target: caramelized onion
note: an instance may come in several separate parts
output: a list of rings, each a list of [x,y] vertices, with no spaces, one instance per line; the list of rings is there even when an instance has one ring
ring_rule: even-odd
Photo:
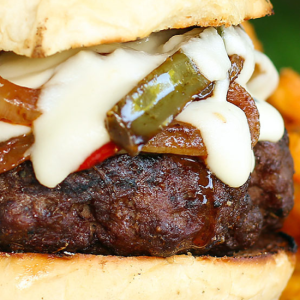
[[[207,151],[199,130],[190,124],[177,121],[173,121],[169,126],[155,136],[143,147],[142,151],[156,153],[168,153],[193,156],[207,156]],[[252,148],[257,143],[259,135],[260,124],[259,123],[259,115],[253,98],[238,84],[234,82],[240,73],[243,67],[244,59],[238,55],[234,54],[229,57],[231,62],[231,67],[229,71],[229,77],[231,82],[227,97],[227,100],[243,110],[246,115],[250,129],[251,134]],[[195,98],[196,101],[205,99],[207,97],[201,97],[201,99]]]
[[[142,151],[154,153],[168,153],[192,156],[207,156],[207,152],[200,131],[192,125],[183,122],[173,121],[170,125],[154,137],[143,147]],[[236,82],[231,82],[227,96],[227,101],[235,105],[245,112],[249,126],[251,135],[251,144],[253,148],[258,141],[260,130],[259,114],[254,100],[246,90]]]
[[[254,100],[250,94],[241,86],[237,83],[235,81],[242,69],[244,64],[244,59],[238,55],[234,54],[229,57],[231,62],[231,67],[229,71],[230,84],[227,96],[227,101],[235,105],[245,112],[250,130],[251,136],[251,142],[253,148],[258,141],[260,133],[259,113]]]
[[[244,111],[245,115],[246,115],[251,135],[251,141],[252,149],[258,141],[260,133],[259,113],[254,100],[248,92],[241,86],[235,82],[231,82],[228,92],[227,97],[227,101],[235,105]]]
[[[169,125],[176,116],[190,103],[198,96],[202,99],[202,92],[205,95],[212,93],[213,86],[211,82],[202,75],[193,60],[188,57],[183,51],[179,50],[175,53],[166,59],[166,61],[155,69],[144,78],[107,113],[105,124],[112,141],[132,155],[137,155],[141,149],[148,141],[165,127]]]
[[[32,89],[16,85],[0,77],[0,120],[17,124],[30,126],[35,119],[41,115],[41,112],[37,108],[37,101],[40,93],[40,89]]]
[[[159,153],[169,153],[182,155],[195,156],[206,156],[207,154],[206,148],[203,142],[200,131],[192,125],[182,122],[174,120],[172,123],[154,137],[143,147],[142,151],[146,152]]]
[[[11,169],[20,164],[29,158],[27,151],[32,145],[34,142],[34,137],[32,133],[28,134],[13,138],[12,138],[7,141],[0,143],[0,173],[7,171]]]
[[[229,57],[229,58],[231,62],[231,67],[229,71],[229,74],[230,82],[232,82],[237,78],[241,71],[243,67],[244,63],[245,60],[240,56],[236,54],[234,54]]]

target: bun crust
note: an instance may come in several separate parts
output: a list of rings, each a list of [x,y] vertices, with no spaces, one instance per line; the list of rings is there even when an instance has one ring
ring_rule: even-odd
[[[1,300],[80,300],[84,299],[95,300],[104,300],[115,299],[130,300],[141,299],[146,300],[161,299],[197,299],[206,300],[216,299],[273,300],[278,299],[292,273],[295,262],[295,252],[286,246],[282,248],[282,240],[278,242],[280,247],[268,249],[270,252],[254,250],[239,253],[233,257],[215,257],[205,256],[195,257],[191,255],[179,255],[167,258],[145,257],[127,257],[86,255],[80,254],[63,256],[42,254],[11,254],[1,253],[0,258],[0,290]]]
[[[236,25],[247,19],[258,18],[272,13],[272,6],[269,0],[175,0],[171,2],[167,0],[96,0],[33,0],[29,1],[23,0],[0,0],[0,41],[1,49],[7,51],[13,51],[18,54],[33,57],[44,57],[71,48],[84,47],[107,43],[131,41],[148,36],[152,32],[173,28],[182,28],[196,25],[203,26]]]

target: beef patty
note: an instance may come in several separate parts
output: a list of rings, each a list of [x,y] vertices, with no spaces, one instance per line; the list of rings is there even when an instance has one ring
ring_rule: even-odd
[[[288,139],[286,134],[278,143],[258,143],[255,149],[257,164],[252,178],[239,188],[232,188],[223,183],[210,172],[200,158],[171,155],[142,155],[131,157],[125,154],[110,158],[90,169],[72,174],[54,189],[46,188],[37,182],[30,162],[25,162],[14,169],[0,175],[0,250],[5,251],[54,253],[64,251],[100,254],[129,255],[146,255],[165,256],[191,251],[198,254],[209,253],[220,255],[252,246],[263,231],[279,227],[293,204],[292,187],[293,164],[288,149]],[[273,150],[269,152],[270,145]]]

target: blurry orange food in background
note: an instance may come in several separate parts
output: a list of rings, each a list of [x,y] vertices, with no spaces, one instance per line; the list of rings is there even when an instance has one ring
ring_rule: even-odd
[[[285,122],[285,125],[289,133],[290,143],[290,150],[294,160],[295,170],[294,178],[295,196],[294,200],[295,202],[294,207],[286,221],[282,230],[295,238],[296,242],[300,246],[300,74],[289,68],[280,70],[280,79],[278,88],[268,100],[271,104],[279,110],[283,117]],[[300,300],[300,248],[298,250],[296,267],[292,277],[281,297],[280,300]],[[251,24],[246,21],[243,26],[248,34],[251,38],[254,44],[255,49],[262,51],[262,46],[260,42],[257,38],[254,30]]]
[[[295,202],[294,207],[284,225],[283,231],[289,234],[295,238],[296,242],[300,245],[300,75],[292,70],[290,69],[283,69],[280,74],[280,81],[279,86],[275,93],[270,97],[269,102],[277,108],[283,115],[289,133],[290,143],[290,149],[294,160],[295,170],[294,178],[295,196],[294,200]],[[300,300],[300,250],[298,250],[296,268],[292,277],[287,287],[282,295],[281,300]]]
[[[290,148],[292,155],[294,159],[294,165],[295,169],[294,180],[295,182],[300,183],[300,135],[299,128],[297,131],[293,130],[294,131],[289,131],[290,144]],[[300,197],[298,198],[299,200],[300,198]]]
[[[256,35],[255,30],[251,23],[247,22],[243,22],[242,26],[250,37],[254,45],[254,47],[255,49],[263,52],[263,48],[262,44],[258,39]]]
[[[283,69],[280,73],[280,80],[278,88],[268,100],[268,101],[280,111],[284,118],[287,129],[289,133],[290,143],[290,150],[294,160],[295,171],[294,178],[295,196],[294,200],[295,202],[294,207],[284,225],[283,231],[289,234],[295,238],[296,242],[300,245],[300,75],[291,69]],[[296,267],[292,277],[281,297],[280,300],[300,300],[300,252],[298,249]]]
[[[280,71],[280,80],[279,85],[277,89],[271,97],[270,96],[269,102],[278,109],[289,123],[291,122],[300,126],[300,78],[299,74],[291,69],[287,68]]]
[[[284,230],[295,238],[300,246],[300,74],[289,68],[280,70],[280,79],[278,87],[271,97],[267,101],[278,109],[282,115],[285,121],[285,125],[289,133],[290,143],[290,149],[294,160],[295,168],[294,180],[295,190],[295,205],[290,215],[285,223]],[[255,48],[261,51],[262,47],[260,41],[256,38],[255,32],[251,24],[244,21],[243,26],[253,41]],[[300,300],[300,293],[298,298]],[[299,287],[300,285],[300,279],[299,281]]]
[[[283,69],[280,73],[280,80],[279,85],[277,89],[274,93],[268,100],[271,104],[279,110],[283,116],[285,120],[286,126],[288,130],[290,139],[290,148],[293,158],[294,158],[295,170],[294,180],[300,184],[300,75],[294,71],[290,69]]]

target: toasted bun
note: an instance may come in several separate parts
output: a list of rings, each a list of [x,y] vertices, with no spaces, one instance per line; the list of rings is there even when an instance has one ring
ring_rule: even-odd
[[[272,13],[272,6],[269,0],[175,0],[171,2],[167,0],[83,0],[33,0],[29,1],[23,0],[0,0],[0,49],[31,57],[44,57],[67,49],[113,42],[124,42],[146,37],[152,32],[170,28],[182,28],[196,25],[203,26],[236,25],[247,19],[256,18]]]
[[[1,300],[78,300],[86,299],[93,300],[99,300],[120,299],[127,300],[141,299],[145,300],[162,299],[196,299],[206,300],[230,299],[273,300],[278,299],[292,273],[295,262],[294,250],[286,242],[279,238],[276,245],[269,246],[265,249],[254,249],[250,251],[242,252],[232,257],[215,257],[205,256],[195,257],[191,255],[179,255],[167,258],[143,257],[127,257],[84,255],[80,254],[65,256],[38,254],[9,254],[1,253],[0,258],[0,290]]]

